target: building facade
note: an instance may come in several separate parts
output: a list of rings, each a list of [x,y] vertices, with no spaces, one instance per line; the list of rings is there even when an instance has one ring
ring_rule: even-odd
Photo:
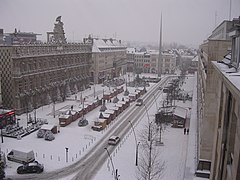
[[[86,88],[89,84],[92,49],[92,45],[87,43],[66,43],[66,39],[64,35],[63,26],[60,15],[56,20],[54,30],[51,34],[51,38],[49,43],[36,43],[32,44],[20,43],[19,45],[5,46],[0,46],[0,52],[2,55],[0,60],[1,76],[2,98],[2,104],[4,108],[15,109],[16,113],[19,114],[30,111],[44,105],[56,102],[57,101],[63,101],[70,95]]]
[[[175,73],[176,67],[176,55],[173,53],[163,52],[162,55],[162,74],[171,74]]]
[[[134,48],[127,48],[126,56],[127,58],[127,72],[135,72],[134,59],[134,55],[136,51],[136,49]]]
[[[18,114],[25,112],[46,104],[57,101],[63,101],[69,95],[74,92],[84,89],[89,83],[89,71],[91,63],[91,45],[83,44],[51,44],[25,45],[14,46],[8,47],[7,55],[0,61],[2,74],[1,73],[3,104],[3,107],[10,108],[14,108]],[[0,49],[4,49],[7,47],[0,47]]]
[[[207,89],[212,83],[208,77],[211,77],[212,67],[211,61],[217,61],[223,59],[225,55],[229,52],[229,50],[231,47],[231,41],[229,40],[208,40],[208,42],[206,42],[200,46],[199,67],[198,66],[199,78],[198,77],[199,84],[198,82],[199,90],[199,101],[200,101],[199,105],[199,109],[200,131],[200,147],[199,153],[200,151],[199,157],[200,159],[204,159],[211,160],[212,154],[213,139],[209,138],[210,133],[213,133],[212,129],[214,124],[212,122],[211,124],[212,120],[211,116],[216,112],[213,112],[209,111],[209,105],[212,101],[214,102],[211,95],[207,93],[208,89]],[[206,133],[207,130],[209,133]]]
[[[6,61],[10,61],[11,57],[11,48],[9,47],[4,46],[0,46],[0,62]],[[0,107],[2,107],[3,106],[2,102],[3,98],[2,87],[2,80],[3,72],[3,68],[0,67],[0,75],[1,73],[0,78]],[[8,76],[11,76],[11,74],[12,73],[8,72]]]
[[[105,80],[109,80],[119,76],[125,74],[127,70],[126,45],[125,47],[121,42],[121,40],[112,39],[112,38],[108,39],[92,38],[90,35],[88,38],[84,38],[84,43],[88,43],[92,45],[92,57],[90,73],[91,73],[91,81],[95,83],[101,83],[105,81]]]
[[[158,73],[158,65],[159,67],[158,61],[159,55],[159,51],[150,51],[146,52],[135,52],[134,57],[134,64],[136,72],[141,73],[141,72],[146,73]],[[161,55],[162,60],[161,67],[161,73],[164,74],[171,74],[175,72],[176,66],[176,56],[174,53],[162,52],[162,57]]]
[[[213,64],[213,71],[211,72],[212,76],[208,78],[214,83],[209,89],[209,90],[218,100],[213,107],[216,113],[213,117],[215,120],[215,124],[213,144],[212,159],[211,174],[210,179],[213,180],[223,179],[224,180],[233,180],[240,179],[240,95],[239,76],[235,76],[227,72],[231,71],[234,67],[236,73],[239,73],[239,63],[235,64],[232,62],[239,62],[240,60],[240,17],[234,20],[233,24],[233,28],[229,34],[232,40],[232,45],[231,56],[230,61],[227,57],[219,63],[215,62]],[[216,78],[219,81],[215,81]]]
[[[207,39],[209,40],[200,46],[198,77],[198,108],[199,130],[199,164],[202,160],[211,162],[211,169],[204,169],[209,171],[210,179],[224,179],[231,180],[240,178],[239,172],[240,172],[239,158],[240,148],[239,127],[235,126],[239,123],[239,116],[239,99],[240,95],[239,90],[239,86],[234,81],[236,82],[236,77],[231,79],[231,74],[225,73],[233,70],[234,66],[237,73],[239,69],[235,67],[231,61],[232,57],[238,57],[240,60],[239,49],[238,47],[238,55],[236,55],[236,51],[233,50],[232,42],[234,42],[235,46],[239,47],[240,42],[237,37],[239,37],[239,32],[237,32],[232,40],[227,40]]]
[[[233,21],[228,21],[226,20],[224,21],[216,27],[210,36],[209,39],[216,40],[229,40],[231,39],[229,35],[228,35],[230,31],[233,27]]]
[[[37,35],[41,35],[39,34],[38,34],[31,32],[20,32],[20,30],[15,29],[13,33],[5,33],[4,36],[5,36],[4,40],[4,44],[9,45],[13,45],[26,44],[39,42],[37,40]]]

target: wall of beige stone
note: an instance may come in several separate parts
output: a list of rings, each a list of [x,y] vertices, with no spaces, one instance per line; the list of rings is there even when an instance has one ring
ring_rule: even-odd
[[[221,71],[216,68],[216,66],[212,66],[215,68],[213,70],[219,84],[223,84],[220,87],[215,89],[216,97],[219,101],[216,105],[216,109],[211,109],[212,112],[209,111],[209,114],[215,113],[216,122],[215,126],[215,130],[212,137],[214,137],[213,140],[212,160],[211,173],[210,180],[216,180],[220,178],[228,180],[234,180],[240,177],[239,170],[240,172],[240,110],[240,91],[226,78],[224,76]],[[232,100],[228,110],[229,99],[230,95]],[[232,153],[232,158],[230,158],[230,153]],[[223,155],[225,152],[225,156]]]

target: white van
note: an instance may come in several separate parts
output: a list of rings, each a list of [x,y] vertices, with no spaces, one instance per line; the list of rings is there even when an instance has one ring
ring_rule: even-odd
[[[29,151],[30,152],[25,152],[17,150],[13,150],[15,149],[12,150],[8,153],[7,158],[9,161],[13,161],[24,164],[27,163],[35,161],[35,158],[33,150]]]

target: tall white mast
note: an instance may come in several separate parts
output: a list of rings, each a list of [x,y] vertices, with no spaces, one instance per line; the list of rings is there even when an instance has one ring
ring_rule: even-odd
[[[158,77],[161,77],[162,71],[162,12],[161,14],[160,29],[160,33],[159,46],[159,50],[158,65]]]

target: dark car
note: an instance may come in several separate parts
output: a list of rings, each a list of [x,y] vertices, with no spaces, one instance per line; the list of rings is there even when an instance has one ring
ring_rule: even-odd
[[[87,122],[86,118],[81,118],[78,123],[79,128],[80,127],[89,125],[88,124],[88,120]]]
[[[136,104],[136,106],[141,106],[143,103],[143,99],[137,99]]]
[[[41,164],[40,164],[36,161],[31,163],[25,164],[23,165],[18,167],[17,169],[17,173],[19,174],[34,173],[39,173],[43,172],[44,168],[45,167]]]

